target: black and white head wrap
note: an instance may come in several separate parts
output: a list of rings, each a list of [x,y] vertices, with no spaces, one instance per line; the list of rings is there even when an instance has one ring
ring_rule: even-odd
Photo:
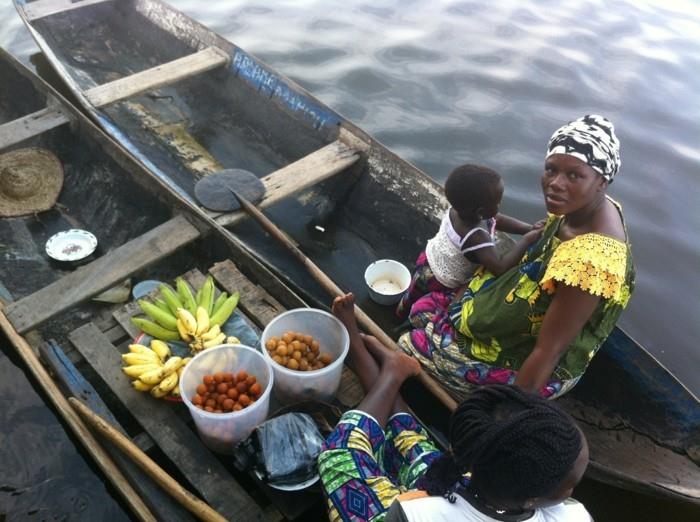
[[[587,115],[558,128],[549,140],[546,157],[556,154],[564,154],[573,156],[585,162],[611,183],[621,164],[620,153],[620,143],[615,133],[613,124],[603,116],[597,115]]]

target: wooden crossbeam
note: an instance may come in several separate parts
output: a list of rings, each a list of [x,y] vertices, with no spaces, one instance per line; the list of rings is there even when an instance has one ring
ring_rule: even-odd
[[[31,114],[0,125],[0,150],[20,142],[24,140],[54,128],[69,121],[67,113],[61,107],[55,106],[53,107],[47,107]]]
[[[34,328],[60,313],[96,295],[122,281],[135,272],[163,258],[199,237],[201,233],[183,216],[178,216],[134,239],[87,265],[80,268],[38,291],[7,306],[6,315],[16,330],[23,333]]]
[[[210,47],[203,50],[175,60],[93,88],[83,93],[94,107],[100,107],[132,96],[136,94],[174,83],[188,77],[210,70],[228,63],[230,58],[225,52],[215,47]]]
[[[109,1],[115,0],[85,0],[73,2],[70,0],[39,0],[24,5],[23,8],[26,18],[30,21],[34,21],[41,18],[59,13]]]
[[[258,203],[258,207],[268,207],[296,193],[300,192],[329,178],[354,164],[360,157],[359,152],[341,141],[337,140],[295,162],[276,171],[262,178],[266,191],[262,200]],[[223,226],[235,224],[247,215],[242,211],[230,212],[232,213],[220,214],[214,213],[210,214],[217,222]]]

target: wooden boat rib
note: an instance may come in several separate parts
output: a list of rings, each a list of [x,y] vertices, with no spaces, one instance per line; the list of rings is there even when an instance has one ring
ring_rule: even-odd
[[[84,1],[71,4],[71,9],[31,20],[26,14],[48,0],[14,0],[17,8],[47,58],[95,121],[161,181],[171,186],[186,201],[196,208],[191,189],[198,178],[223,168],[246,168],[268,181],[274,172],[297,190],[295,199],[269,197],[269,212],[341,286],[354,290],[375,320],[390,328],[395,326],[387,313],[367,301],[360,268],[378,257],[389,257],[409,263],[434,231],[445,205],[440,187],[423,173],[394,154],[295,84],[241,49],[159,0],[115,0],[97,3]],[[651,355],[620,329],[616,329],[576,389],[560,401],[581,423],[592,445],[591,477],[633,490],[700,502],[700,402]],[[172,83],[101,107],[91,104],[89,93],[111,82],[129,82],[143,71],[194,55],[215,47],[229,57],[229,63],[187,77],[179,76]],[[255,227],[241,221],[241,214],[220,216],[199,210],[218,225],[235,226],[236,237],[260,257],[289,285],[313,299],[322,300],[324,296],[301,270],[278,261],[285,253],[266,243]],[[338,257],[351,255],[353,269],[338,264]],[[324,237],[314,236],[315,225],[326,231]],[[329,155],[316,163],[325,147]]]

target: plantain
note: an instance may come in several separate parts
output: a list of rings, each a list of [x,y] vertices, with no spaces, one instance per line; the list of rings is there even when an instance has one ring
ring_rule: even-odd
[[[209,315],[207,311],[203,306],[199,306],[196,311],[196,318],[195,316],[196,323],[196,329],[194,333],[195,337],[201,336],[201,335],[209,330],[210,324]]]
[[[226,338],[226,334],[222,332],[221,333],[212,339],[203,343],[203,349],[205,349],[213,347],[222,344]]]
[[[152,351],[156,353],[159,358],[161,362],[165,362],[171,355],[171,351],[168,345],[163,341],[157,339],[153,339],[150,344]]]
[[[132,317],[131,320],[133,324],[145,333],[155,338],[166,341],[172,341],[179,340],[180,336],[178,332],[174,330],[167,329],[147,319],[138,317]]]
[[[172,313],[166,302],[162,299],[158,298],[155,298],[153,302],[155,306],[156,306],[160,309],[172,315]]]
[[[194,316],[185,309],[183,308],[178,308],[177,313],[178,318],[181,322],[186,332],[190,335],[194,335],[197,329],[197,322]]]
[[[221,333],[221,329],[219,325],[213,325],[204,333],[200,336],[200,339],[204,342],[212,339],[217,336]]]
[[[165,362],[162,369],[163,371],[163,377],[166,377],[177,371],[183,363],[183,358],[177,356],[173,356]]]
[[[164,284],[160,284],[159,288],[161,295],[173,315],[176,315],[178,308],[182,308],[183,304],[176,293],[169,287]]]
[[[187,332],[186,328],[180,319],[178,317],[177,324],[177,329],[179,333],[180,338],[185,341],[188,342],[192,341],[192,336]]]
[[[155,385],[149,385],[137,379],[137,380],[132,381],[132,387],[138,391],[146,392],[151,390],[154,386]]]
[[[146,384],[155,385],[159,383],[164,377],[164,367],[159,367],[159,368],[142,373],[139,377],[139,379]]]
[[[202,307],[210,314],[210,304],[213,298],[213,278],[210,276],[208,276],[203,284],[201,288],[201,292],[199,300],[197,304]]]
[[[130,352],[122,355],[122,360],[128,365],[160,364],[160,360],[158,356],[155,352],[151,351],[151,355],[143,353],[134,353]]]
[[[176,371],[165,377],[157,386],[162,391],[166,393],[170,392],[178,383],[179,377]]]
[[[210,316],[210,325],[218,324],[218,325],[222,326],[229,318],[231,316],[237,305],[241,294],[237,291],[229,297],[220,307],[217,312]]]
[[[150,371],[162,369],[159,364],[141,364],[139,365],[135,365],[127,366],[122,368],[123,373],[132,378],[138,379],[141,375]]]
[[[153,350],[143,345],[135,343],[128,345],[128,347],[130,352],[135,353],[139,353],[149,355]]]
[[[161,390],[158,386],[153,386],[155,387],[151,388],[150,393],[153,397],[158,398],[163,398],[169,392]]]
[[[225,292],[221,292],[217,299],[215,301],[213,305],[212,311],[210,315],[216,313],[226,300],[228,298],[228,294],[224,291]]]
[[[189,285],[186,283],[182,277],[178,277],[175,281],[178,295],[185,308],[192,314],[194,315],[196,311],[197,306],[197,302],[196,302]]]
[[[142,299],[137,301],[139,306],[147,316],[163,327],[170,330],[176,329],[176,318],[169,312],[165,312],[152,303]]]

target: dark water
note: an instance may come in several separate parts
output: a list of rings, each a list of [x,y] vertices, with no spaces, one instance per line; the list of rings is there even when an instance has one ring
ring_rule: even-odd
[[[477,2],[411,0],[375,2],[338,0],[258,2],[250,0],[209,2],[174,0],[172,4],[277,68],[440,182],[454,165],[465,162],[484,163],[501,171],[507,183],[503,211],[531,221],[542,216],[543,206],[538,183],[546,140],[557,126],[590,111],[604,114],[615,123],[622,143],[623,166],[609,192],[623,204],[633,243],[638,276],[637,290],[620,324],[696,393],[700,395],[700,354],[695,341],[700,335],[700,279],[694,274],[700,264],[699,242],[700,152],[700,4],[691,0],[617,1],[569,0]],[[17,453],[28,454],[54,440],[51,453],[20,472],[27,485],[72,478],[70,488],[105,491],[98,478],[89,471],[41,400],[15,367],[4,381],[3,399],[12,404],[12,417],[3,409],[2,440],[15,440]],[[588,484],[578,490],[599,520],[700,520],[700,514]],[[7,0],[0,0],[0,44],[27,61],[36,48]],[[0,520],[7,500],[19,498],[0,488]],[[46,422],[55,426],[43,435],[25,435]],[[63,513],[63,504],[55,499],[52,513]]]

